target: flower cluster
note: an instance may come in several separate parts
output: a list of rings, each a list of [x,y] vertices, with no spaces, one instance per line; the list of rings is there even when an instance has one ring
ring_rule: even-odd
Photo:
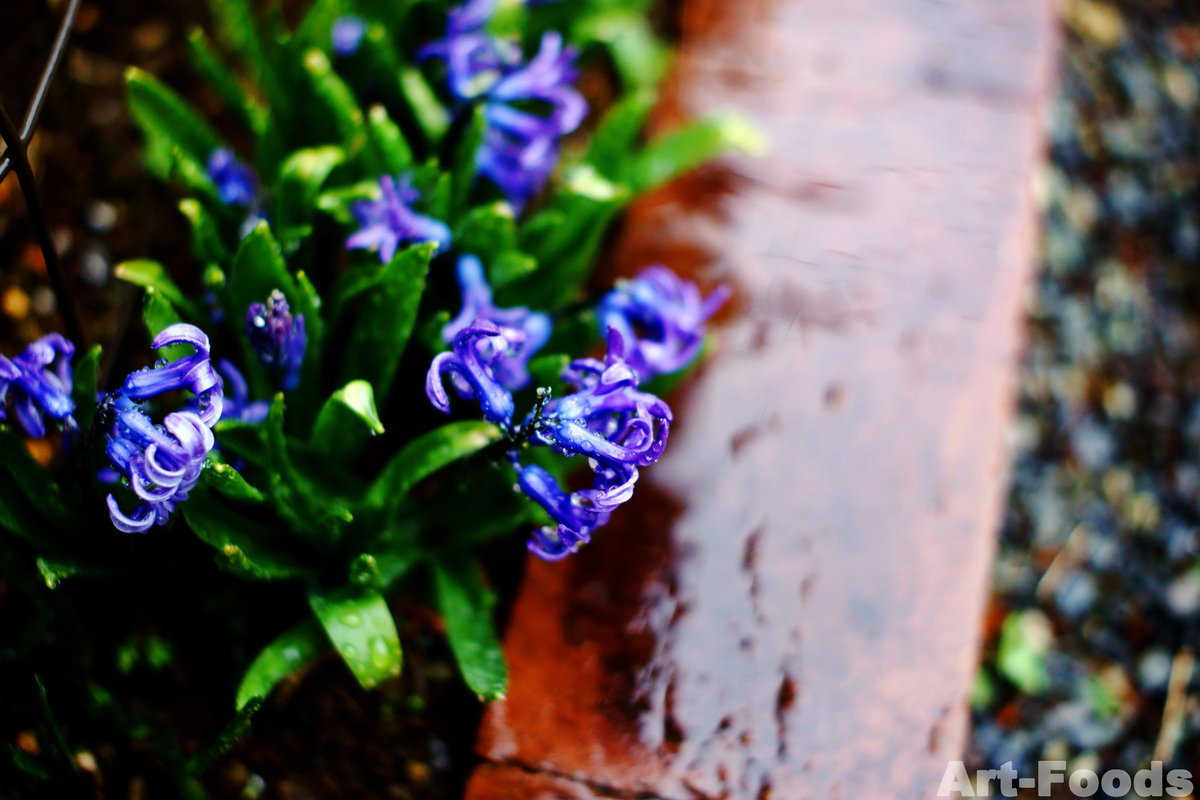
[[[75,405],[71,397],[72,373],[70,361],[75,351],[74,345],[60,334],[51,333],[30,344],[23,353],[10,359],[0,354],[0,419],[7,419],[5,404],[11,393],[17,418],[28,435],[35,438],[44,437],[47,433],[43,414],[55,420],[66,430],[73,430],[76,426],[73,416]]]
[[[451,351],[441,353],[434,357],[426,376],[426,393],[432,405],[447,414],[450,410],[449,400],[442,382],[443,375],[450,374],[455,391],[463,399],[478,399],[485,419],[506,429],[511,426],[515,405],[512,393],[497,382],[494,369],[496,362],[504,358],[507,352],[507,341],[498,326],[480,318],[461,330],[454,337]]]
[[[496,5],[494,0],[471,0],[449,14],[446,37],[423,47],[419,54],[420,58],[437,57],[446,61],[450,92],[460,101],[483,100],[487,129],[475,159],[480,172],[501,188],[509,202],[518,213],[545,184],[558,162],[560,137],[577,129],[587,114],[587,102],[572,85],[578,76],[574,63],[577,54],[573,48],[564,48],[561,35],[554,31],[544,33],[537,55],[522,65],[517,44],[488,34],[484,29]],[[544,115],[530,110],[529,105],[549,107],[549,113]]]
[[[227,205],[238,205],[251,208],[258,202],[258,182],[252,169],[246,164],[238,160],[233,151],[227,148],[219,148],[211,153],[206,167],[208,175],[215,187],[220,200]]]
[[[107,498],[110,517],[115,527],[126,533],[143,533],[156,524],[165,524],[178,503],[185,500],[198,479],[214,440],[211,428],[221,417],[223,400],[221,379],[212,367],[209,356],[209,340],[204,333],[192,325],[177,323],[166,328],[151,342],[154,349],[179,344],[193,345],[195,353],[170,363],[160,360],[154,367],[131,373],[119,390],[105,398],[103,405],[116,416],[108,435],[107,453],[113,468],[128,481],[134,493],[144,503],[131,514],[124,513],[111,493]],[[194,396],[187,408],[166,415],[161,425],[155,424],[142,408],[142,403],[162,393],[188,389]]]
[[[486,350],[479,355],[485,362],[490,363],[500,385],[511,392],[519,390],[529,385],[528,361],[549,341],[552,325],[549,315],[542,312],[533,312],[524,307],[499,309],[493,304],[491,288],[487,285],[482,263],[475,256],[467,254],[460,257],[457,266],[457,274],[462,294],[462,307],[458,316],[444,326],[441,332],[444,342],[452,343],[457,335],[479,319],[496,324],[505,342],[505,349],[495,358],[491,337],[481,337],[475,341]]]
[[[728,286],[721,286],[702,299],[698,287],[693,283],[682,279],[671,270],[661,265],[644,268],[635,279],[618,281],[616,288],[604,296],[597,307],[597,317],[602,332],[611,329],[619,330],[626,341],[631,343],[627,361],[644,382],[655,375],[673,373],[687,366],[698,354],[703,344],[707,319],[732,295]]]
[[[362,227],[346,240],[346,248],[377,250],[382,264],[390,262],[400,244],[405,241],[436,242],[439,251],[447,249],[450,243],[450,230],[443,222],[414,212],[410,207],[420,196],[418,191],[411,187],[408,176],[401,177],[399,183],[387,174],[380,178],[380,200],[363,200],[356,203],[352,211]]]
[[[264,365],[280,372],[282,376],[281,387],[284,392],[291,392],[298,385],[307,343],[305,320],[302,314],[292,315],[283,292],[275,289],[265,303],[252,303],[248,308],[244,325],[244,330],[254,352]]]

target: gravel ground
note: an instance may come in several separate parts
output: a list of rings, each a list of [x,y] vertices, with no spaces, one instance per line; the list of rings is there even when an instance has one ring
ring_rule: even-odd
[[[1139,769],[1153,758],[1200,773],[1200,669],[1192,669],[1200,631],[1200,198],[1200,6],[1193,2],[1097,2],[1065,2],[1066,37],[1058,91],[1045,111],[1049,158],[1033,186],[1044,220],[1041,269],[1029,302],[1029,339],[1021,370],[1017,419],[1011,433],[1012,485],[993,576],[993,597],[986,616],[983,661],[972,700],[975,711],[967,768],[996,768],[1009,760],[1021,775],[1035,775],[1037,760],[1065,760],[1071,769]]]

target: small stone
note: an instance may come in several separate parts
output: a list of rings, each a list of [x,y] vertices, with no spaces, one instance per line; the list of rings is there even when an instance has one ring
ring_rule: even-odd
[[[1055,593],[1055,602],[1060,613],[1069,618],[1076,619],[1089,611],[1099,593],[1095,579],[1090,573],[1081,571],[1074,571],[1065,576],[1061,581]]]
[[[16,746],[21,750],[32,755],[39,755],[41,751],[40,746],[37,740],[36,732],[32,730],[23,730],[18,732],[16,739]]]
[[[82,751],[75,754],[75,761],[79,768],[85,772],[94,773],[98,772],[98,765],[94,755],[87,751]]]
[[[1106,413],[1110,419],[1119,420],[1126,420],[1132,418],[1137,408],[1137,397],[1135,391],[1128,383],[1119,382],[1106,388],[1102,398],[1102,403]]]
[[[52,444],[47,439],[30,439],[25,441],[26,448],[33,459],[43,467],[48,467],[53,459],[54,453]]]
[[[30,298],[20,287],[10,286],[0,297],[0,307],[7,316],[15,320],[22,320],[28,315],[30,308]]]
[[[95,233],[102,234],[110,232],[115,226],[118,220],[118,211],[116,205],[110,202],[102,200],[94,200],[88,206],[85,212],[85,224]]]
[[[1116,452],[1116,443],[1109,429],[1089,417],[1084,420],[1071,431],[1071,442],[1073,451],[1083,466],[1093,472],[1099,472],[1109,467]]]
[[[42,286],[34,290],[31,300],[31,307],[35,314],[45,317],[54,313],[56,309],[56,299],[54,294],[50,287]]]
[[[1064,11],[1065,21],[1075,32],[1103,47],[1113,47],[1123,41],[1126,35],[1125,23],[1118,9],[1107,3],[1094,0],[1069,0]]]
[[[1190,616],[1200,609],[1200,575],[1193,571],[1189,571],[1171,582],[1166,589],[1164,597],[1167,604],[1171,611],[1177,615],[1183,617]]]
[[[1145,652],[1138,663],[1138,677],[1140,686],[1146,691],[1158,691],[1165,690],[1169,679],[1173,660],[1171,655],[1163,649],[1155,648]]]
[[[81,274],[84,280],[90,285],[98,287],[102,286],[107,282],[109,274],[109,258],[103,247],[92,241],[84,249],[80,256]]]
[[[429,780],[432,772],[429,766],[421,762],[415,761],[409,761],[407,764],[407,771],[409,779],[412,783],[423,783]]]
[[[1164,71],[1163,81],[1167,93],[1175,103],[1185,110],[1190,110],[1195,104],[1200,93],[1200,88],[1195,77],[1191,71],[1178,64],[1169,64]]]

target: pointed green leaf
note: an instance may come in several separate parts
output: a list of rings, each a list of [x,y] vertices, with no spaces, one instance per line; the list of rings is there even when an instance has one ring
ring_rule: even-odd
[[[130,114],[142,129],[146,139],[148,167],[161,179],[169,178],[175,161],[170,152],[177,147],[191,160],[204,164],[213,150],[222,146],[221,138],[203,117],[177,94],[148,73],[131,66],[126,68],[125,76]]]
[[[156,287],[151,286],[145,289],[143,308],[143,321],[148,331],[151,340],[167,327],[181,321],[181,317],[176,309]],[[159,356],[171,362],[195,352],[191,346],[183,344],[177,344],[159,349]]]
[[[501,253],[515,249],[517,242],[515,217],[512,207],[505,200],[471,208],[454,228],[454,249],[475,254],[489,266],[493,258]]]
[[[160,263],[152,260],[133,260],[120,263],[114,269],[113,276],[139,286],[155,289],[175,307],[182,310],[190,316],[195,317],[201,316],[194,303],[185,296]]]
[[[328,549],[336,543],[343,527],[354,519],[348,510],[316,489],[311,481],[302,475],[293,464],[284,432],[284,397],[280,392],[275,397],[265,424],[265,436],[268,478],[270,482],[269,491],[277,513],[298,533],[315,539],[319,548]]]
[[[271,101],[277,105],[287,101],[273,68],[266,56],[251,3],[247,0],[209,0],[209,8],[214,24],[218,41],[227,49],[237,54],[251,76],[260,86]]]
[[[272,688],[285,678],[313,661],[330,648],[330,643],[321,626],[315,619],[309,617],[282,634],[263,649],[255,659],[243,677],[237,693],[236,706],[240,711],[255,698],[266,698]]]
[[[348,152],[356,152],[363,144],[363,114],[351,90],[333,69],[328,57],[321,50],[311,49],[304,55],[304,65],[311,78],[314,91],[331,117],[338,133]]]
[[[214,432],[219,443],[235,455],[246,459],[255,465],[262,467],[266,465],[267,457],[264,432],[261,425],[251,424],[230,420],[220,420],[214,428]]]
[[[474,185],[477,171],[476,162],[476,154],[483,141],[488,126],[483,105],[477,105],[456,149],[452,173],[453,177],[450,218],[455,220],[466,210],[471,190]]]
[[[364,689],[371,689],[381,681],[400,675],[402,663],[402,652],[394,621],[384,599],[378,592],[360,587],[347,587],[340,590],[325,592],[309,592],[309,603],[329,638]]]
[[[363,380],[355,380],[334,393],[323,406],[318,416],[310,442],[314,450],[340,460],[346,460],[356,455],[368,436],[382,434],[384,430],[376,409],[371,385]]]
[[[75,403],[74,416],[79,427],[85,432],[90,429],[95,415],[99,373],[99,364],[103,349],[97,344],[76,358],[73,368],[73,377],[72,398]]]
[[[430,262],[436,243],[427,243],[400,250],[386,267],[378,285],[365,299],[349,342],[344,363],[343,380],[365,379],[371,383],[377,403],[384,405],[391,383],[412,331]]]
[[[655,92],[645,90],[630,94],[611,107],[605,114],[591,140],[585,162],[592,166],[602,175],[614,181],[624,181],[638,140],[648,115],[655,105]]]
[[[315,571],[298,562],[283,549],[270,547],[275,537],[275,529],[271,526],[250,518],[209,491],[207,487],[198,486],[181,506],[188,524],[200,539],[217,551],[215,558],[221,568],[244,579],[257,580],[280,580],[294,578],[311,577]]]
[[[340,223],[347,225],[358,224],[352,210],[354,205],[361,200],[378,200],[381,196],[378,179],[371,179],[347,186],[331,189],[321,193],[317,200],[317,208],[329,214]]]
[[[0,467],[8,472],[0,482],[24,496],[28,504],[15,505],[11,512],[13,526],[19,527],[27,520],[43,516],[61,528],[68,529],[73,528],[74,518],[68,508],[62,489],[47,470],[33,458],[21,437],[14,431],[6,427],[0,427]],[[37,525],[45,527],[44,520]]]
[[[630,170],[629,182],[635,191],[641,193],[660,185],[681,174],[700,165],[725,152],[736,151],[751,155],[760,155],[766,150],[766,143],[762,135],[749,120],[740,115],[729,113],[714,116],[691,123],[650,143],[637,157]]]
[[[422,130],[433,145],[439,142],[449,126],[449,115],[419,70],[413,67],[404,67],[400,72],[400,87]]]
[[[572,28],[573,40],[582,43],[592,41],[606,44],[624,86],[630,89],[652,88],[660,81],[670,60],[670,51],[655,35],[645,14],[639,11],[614,8],[607,8],[580,18]]]
[[[438,562],[433,565],[438,605],[442,613],[450,645],[465,682],[482,700],[504,699],[507,683],[507,668],[492,618],[496,597],[483,581],[482,572],[476,564],[457,562],[453,564]]]
[[[502,437],[502,432],[496,425],[476,420],[448,423],[413,440],[394,456],[369,490],[366,500],[367,505],[378,508],[396,507],[414,485],[456,460],[472,455]]]
[[[201,480],[206,486],[232,500],[244,502],[259,503],[265,502],[266,498],[262,492],[248,483],[242,475],[231,465],[215,460],[211,454],[201,475]]]
[[[371,107],[368,112],[368,122],[370,138],[379,153],[383,171],[391,175],[397,175],[409,168],[413,160],[412,150],[399,128],[389,117],[385,108],[378,104]]]
[[[292,241],[301,238],[301,231],[310,231],[320,189],[332,170],[344,161],[345,153],[340,147],[327,146],[296,151],[285,160],[280,168],[280,187],[276,197],[275,220],[285,247]]]
[[[205,208],[197,201],[187,197],[179,202],[179,211],[187,218],[192,231],[192,251],[195,258],[205,264],[225,264],[229,257],[229,251],[222,240],[215,221]]]

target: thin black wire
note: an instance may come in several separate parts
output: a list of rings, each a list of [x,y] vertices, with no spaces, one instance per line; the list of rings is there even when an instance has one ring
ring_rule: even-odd
[[[81,348],[85,345],[79,320],[73,300],[68,291],[58,256],[40,201],[35,180],[26,149],[35,128],[51,84],[60,66],[81,0],[70,0],[62,20],[44,70],[19,132],[0,102],[0,134],[7,146],[6,158],[0,164],[0,182],[12,168],[16,173],[43,256],[60,313],[69,339]]]
[[[55,246],[41,206],[34,175],[18,131],[1,103],[0,106],[0,136],[8,145],[21,189],[26,201],[27,209],[41,248],[51,282],[69,339],[79,347],[83,346],[82,332],[72,299],[67,290]]]
[[[81,0],[70,0],[62,20],[49,57],[34,95],[23,121],[20,138],[23,145],[28,145],[41,113],[49,87],[58,71]],[[0,182],[7,175],[12,166],[11,158],[7,154],[0,164]]]

